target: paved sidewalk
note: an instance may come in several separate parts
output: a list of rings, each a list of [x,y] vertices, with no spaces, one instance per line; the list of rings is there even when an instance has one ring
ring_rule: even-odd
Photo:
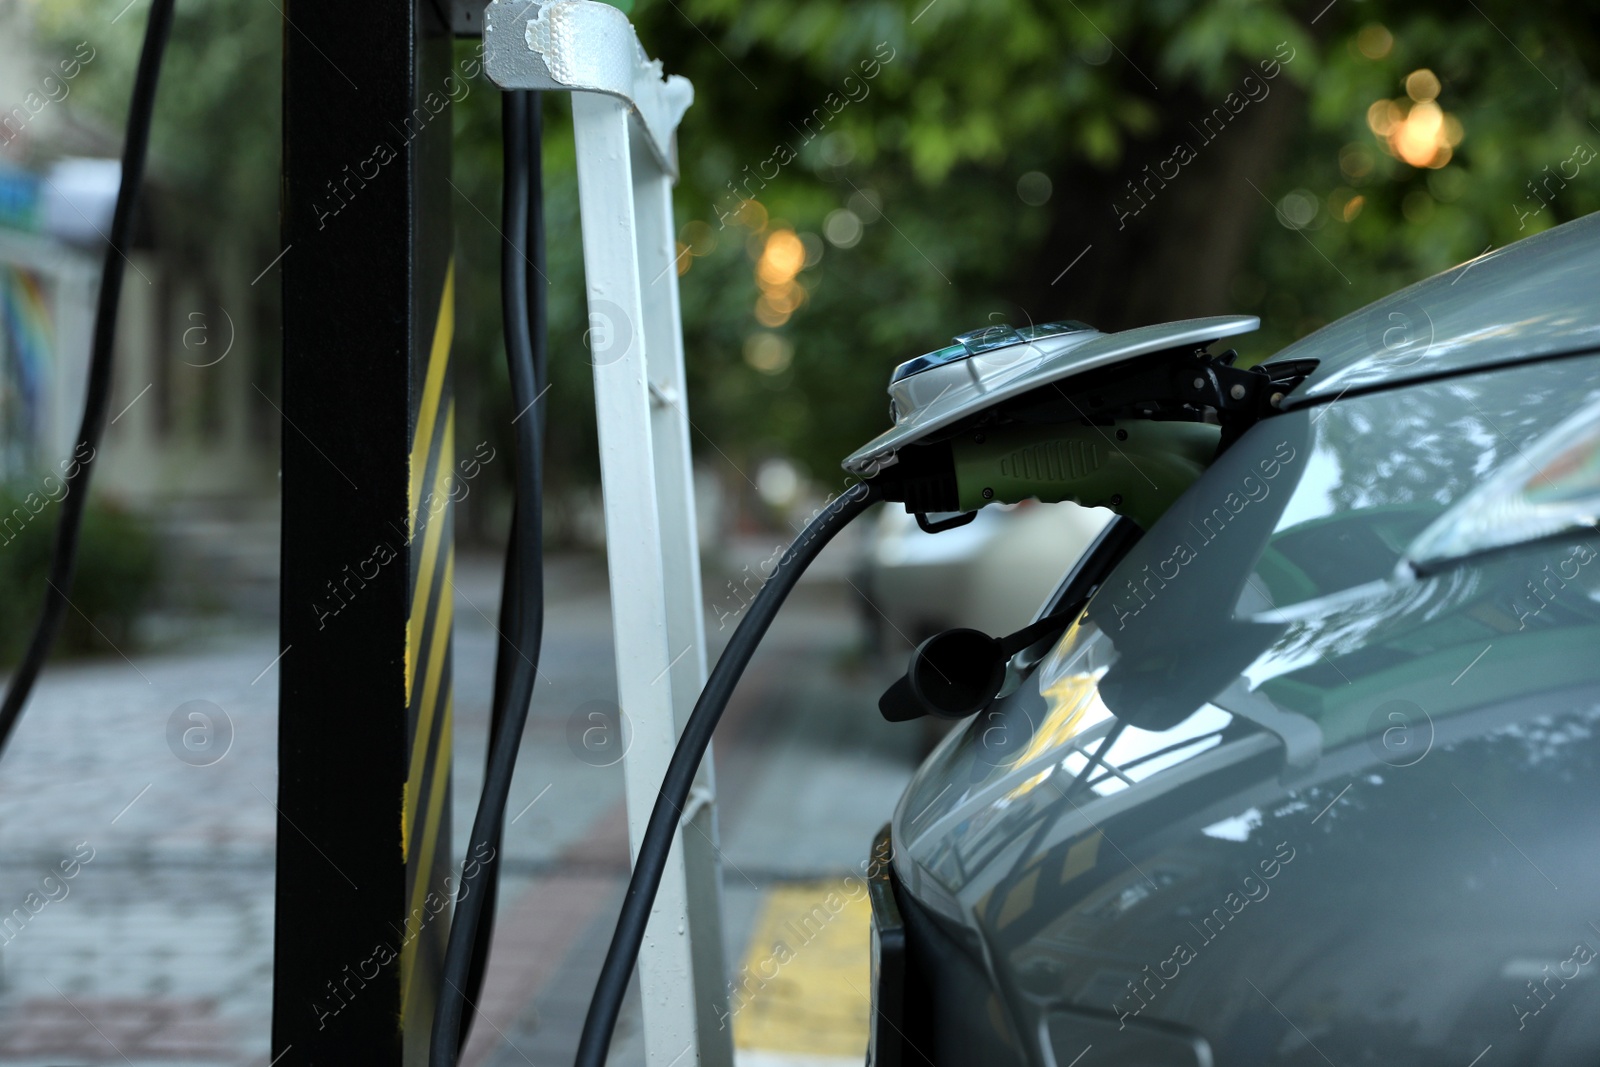
[[[270,1004],[275,772],[276,685],[268,666],[275,654],[274,639],[267,635],[195,656],[113,660],[48,669],[0,767],[0,916],[30,916],[21,928],[0,933],[0,1060],[15,1062],[244,1064],[266,1059]],[[234,732],[225,757],[202,768],[181,762],[167,746],[167,724],[179,706],[198,699],[224,708]],[[30,892],[48,900],[31,916]],[[82,860],[70,879],[60,863]]]
[[[54,666],[46,671],[0,769],[0,1064],[266,1065],[269,1050],[277,681],[275,634],[262,632],[219,639],[189,654],[144,655]],[[567,745],[568,721],[589,701],[614,697],[609,611],[598,563],[561,560],[554,571],[541,674],[511,800],[498,938],[468,1064],[567,1063],[615,916],[628,866],[620,768],[586,765]],[[909,775],[915,738],[880,721],[872,705],[882,681],[850,675],[845,665],[854,640],[855,607],[825,586],[803,587],[759,654],[718,736],[729,965],[742,967],[753,927],[775,921],[771,901],[791,881],[843,876],[858,864]],[[499,584],[494,561],[465,559],[457,567],[455,846],[465,840],[481,778]],[[232,729],[225,753],[212,766],[190,766],[169,748],[169,733],[201,725],[189,713],[214,714],[220,708]],[[613,1063],[642,1063],[636,999],[619,1030]]]

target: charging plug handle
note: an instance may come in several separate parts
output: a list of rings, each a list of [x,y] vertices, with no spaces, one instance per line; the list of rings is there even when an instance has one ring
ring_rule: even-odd
[[[1007,662],[1017,653],[1068,625],[1083,609],[1087,599],[1079,599],[998,640],[970,627],[949,629],[924,640],[913,653],[907,672],[880,696],[879,709],[884,718],[892,722],[908,721],[925,715],[944,720],[961,720],[982,711],[995,699],[1004,683]]]

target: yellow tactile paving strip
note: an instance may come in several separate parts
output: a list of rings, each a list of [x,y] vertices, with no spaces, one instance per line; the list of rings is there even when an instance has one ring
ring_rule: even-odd
[[[865,1054],[870,1016],[870,905],[861,878],[789,884],[771,891],[764,902],[741,969],[730,978],[729,1003],[737,1049],[858,1058]]]

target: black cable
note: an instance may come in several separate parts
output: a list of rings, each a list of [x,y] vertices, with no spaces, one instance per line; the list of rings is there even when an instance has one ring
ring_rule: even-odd
[[[444,32],[454,38],[453,21],[440,0],[430,0],[430,5],[441,25]]]
[[[1125,772],[1146,763],[1212,738],[1219,738],[1230,728],[1226,726],[1204,734],[1191,736],[1117,765],[1117,770]],[[1109,764],[1102,764],[1105,772],[1087,782],[1091,788],[1118,775],[1109,769]]]
[[[120,181],[99,289],[84,406],[75,458],[87,445],[89,452],[65,478],[66,493],[62,504],[41,612],[28,648],[13,675],[0,708],[0,754],[8,742],[39,673],[51,651],[68,608],[81,529],[93,467],[106,422],[112,382],[114,336],[125,265],[146,160],[152,115],[163,55],[172,24],[174,0],[153,0],[137,69],[125,131]]]
[[[487,958],[478,952],[478,932],[492,895],[485,888],[496,879],[501,858],[498,849],[518,749],[532,694],[543,624],[542,517],[542,412],[536,403],[538,389],[529,320],[526,253],[522,245],[528,226],[529,176],[528,98],[525,93],[509,92],[502,95],[503,182],[501,299],[514,417],[517,508],[501,611],[502,642],[497,663],[495,713],[484,785],[473,824],[467,855],[478,863],[463,868],[431,1033],[429,1063],[434,1067],[455,1067],[466,1031],[462,1023],[468,986],[476,957],[480,971]]]
[[[1097,765],[1110,773],[1109,765],[1105,763],[1103,758],[1109,749],[1121,735],[1127,724],[1125,720],[1118,718],[1113,723],[1082,770],[1063,795],[1070,803],[1074,795],[1078,794],[1090,784],[1089,779]]]
[[[585,1020],[575,1062],[578,1067],[604,1067],[611,1038],[693,779],[716,726],[741,675],[778,610],[804,570],[833,536],[882,496],[877,485],[860,482],[835,499],[812,520],[781,557],[773,573],[754,598],[717,663],[688,720],[670,762],[644,834],[620,914]]]
[[[538,423],[541,435],[546,424],[542,414],[545,406],[544,393],[548,385],[547,368],[547,341],[545,328],[548,281],[546,269],[546,249],[542,174],[543,112],[542,93],[538,91],[524,91],[527,102],[527,122],[529,151],[527,184],[529,201],[526,231],[526,245],[529,255],[529,273],[525,273],[525,289],[530,318],[531,342],[541,417]]]
[[[548,388],[545,259],[542,171],[542,97],[538,91],[526,91],[528,140],[526,248],[530,270],[525,271],[525,294],[536,394],[534,418],[543,451],[545,394]],[[467,1005],[479,1002],[494,932],[499,880],[498,864],[479,890],[484,894],[481,916],[474,933],[473,953],[463,993]],[[501,635],[513,634],[516,623],[515,599],[520,580],[518,505],[514,505],[512,525],[505,558],[499,624]],[[494,691],[489,732],[490,739],[498,735],[512,689],[512,671],[518,660],[516,643],[502,635],[496,658]],[[469,1012],[463,1015],[458,1048],[465,1050],[475,1013]],[[491,844],[496,855],[502,847],[501,827],[497,827]],[[543,604],[530,609],[542,632]],[[533,563],[543,566],[537,551]],[[486,766],[493,753],[486,750]]]
[[[496,655],[494,685],[485,757],[485,783],[489,780],[494,755],[493,740],[501,733],[513,687],[517,647],[510,635],[514,633],[518,616],[515,600],[520,583],[518,516],[519,505],[514,504],[510,531],[504,559],[498,630],[501,636]],[[461,994],[466,1004],[475,1005],[479,1002],[491,945],[498,894],[499,868],[497,864],[478,890],[483,896],[480,918],[473,933],[472,950]],[[457,1056],[466,1049],[476,1012],[470,1011],[463,1013],[457,1045]],[[501,827],[496,826],[490,844],[497,857],[502,846]],[[459,909],[453,922],[461,922]]]
[[[508,541],[505,552],[498,629],[501,636],[496,657],[493,693],[485,756],[485,781],[487,781],[493,754],[492,739],[499,735],[504,720],[513,684],[514,663],[517,657],[516,644],[510,636],[515,630],[517,613],[514,602],[520,581],[516,505],[514,505]],[[481,918],[474,933],[473,949],[463,995],[469,1005],[479,1001],[492,936],[498,896],[498,866],[495,874],[482,884],[480,891],[485,895]],[[474,1014],[469,1011],[463,1017],[459,1047],[463,1051],[470,1035]],[[503,847],[498,827],[490,843],[496,854]]]

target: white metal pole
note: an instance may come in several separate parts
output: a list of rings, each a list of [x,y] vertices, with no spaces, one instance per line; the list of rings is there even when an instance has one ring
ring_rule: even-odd
[[[634,859],[677,738],[672,657],[685,649],[670,647],[670,637],[687,638],[694,628],[683,624],[681,594],[675,597],[677,612],[670,612],[647,357],[650,320],[644,306],[628,107],[616,97],[581,91],[573,94],[573,111],[598,432],[620,705],[633,730],[624,764],[631,849]],[[690,892],[681,826],[656,899],[639,961],[647,1063],[654,1067],[699,1063],[703,1052],[696,1002],[696,955],[689,925]],[[673,514],[675,542],[682,544],[683,514]],[[672,587],[682,589],[683,575],[673,575]],[[698,594],[691,601],[695,620],[699,619]],[[661,362],[672,365],[670,345]]]
[[[485,67],[503,88],[572,92],[583,244],[620,707],[631,725],[631,743],[623,759],[631,850],[634,861],[678,736],[707,677],[671,194],[676,173],[675,138],[678,121],[692,100],[692,87],[647,58],[625,14],[596,0],[491,0],[484,12]],[[710,754],[700,769],[669,856],[639,958],[646,1060],[653,1067],[733,1067],[721,925],[721,883]]]
[[[705,682],[707,656],[701,586],[678,281],[679,265],[672,204],[672,181],[653,153],[636,138],[632,142],[632,168],[646,349],[652,407],[652,432],[657,484],[657,502],[664,563],[668,644],[673,664],[670,675],[676,730],[680,734]],[[722,894],[712,755],[709,745],[680,824],[680,845],[684,854],[688,927],[703,1067],[733,1067],[721,917]],[[650,815],[648,804],[629,814],[636,843]]]

